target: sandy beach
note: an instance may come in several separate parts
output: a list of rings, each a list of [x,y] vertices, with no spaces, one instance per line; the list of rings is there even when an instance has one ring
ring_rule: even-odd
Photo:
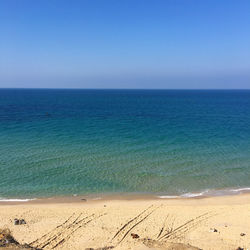
[[[53,200],[40,200],[23,203],[0,203],[0,229],[8,228],[15,239],[21,244],[28,244],[34,248],[43,249],[134,249],[142,250],[147,249],[250,249],[250,194],[241,194],[243,195],[192,199],[122,199],[82,200],[82,197],[77,197],[72,201],[65,199]],[[14,225],[14,218],[25,220],[26,224],[20,225]]]

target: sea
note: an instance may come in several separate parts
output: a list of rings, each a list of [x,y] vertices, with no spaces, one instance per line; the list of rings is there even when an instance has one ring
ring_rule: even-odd
[[[234,194],[250,191],[250,90],[131,90],[57,89],[0,89],[0,201],[26,201],[39,198],[84,195],[94,195],[98,197],[104,195],[147,194],[163,198],[189,197]]]

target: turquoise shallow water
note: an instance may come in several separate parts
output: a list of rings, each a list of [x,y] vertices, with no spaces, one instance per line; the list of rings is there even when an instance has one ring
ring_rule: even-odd
[[[207,190],[224,190],[250,187],[250,91],[244,90],[135,90],[64,90],[0,89],[0,198],[27,198],[77,194],[110,193],[147,193],[161,195],[179,195]]]

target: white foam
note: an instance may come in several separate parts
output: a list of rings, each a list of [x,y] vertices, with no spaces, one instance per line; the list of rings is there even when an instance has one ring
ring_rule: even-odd
[[[158,198],[165,199],[169,199],[184,198],[190,198],[202,196],[206,193],[205,192],[202,192],[198,193],[187,193],[177,196],[173,195],[171,196],[167,195],[161,196],[157,196]]]
[[[36,200],[34,199],[4,199],[0,198],[0,202],[27,202],[32,200]]]
[[[235,192],[239,192],[246,191],[250,191],[250,187],[246,187],[246,188],[232,189],[228,191]]]
[[[203,196],[206,192],[207,194],[207,191],[203,191],[205,192],[195,193],[186,193],[181,195],[181,197],[186,198],[190,198]]]
[[[157,196],[158,198],[165,199],[171,199],[180,198],[180,196],[169,196],[165,195],[167,196]]]
[[[192,193],[190,192],[182,194],[178,196],[172,195],[173,196],[165,195],[161,196],[157,196],[158,198],[165,199],[183,198],[191,198],[205,196],[217,196],[230,195],[240,194],[243,192],[245,192],[250,191],[250,187],[246,187],[244,188],[232,189],[216,190],[210,189],[212,190],[205,190],[201,192],[197,193]]]

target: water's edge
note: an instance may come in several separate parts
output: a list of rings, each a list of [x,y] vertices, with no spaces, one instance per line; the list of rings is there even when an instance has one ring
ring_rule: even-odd
[[[67,196],[45,197],[23,198],[0,198],[0,203],[24,203],[34,201],[40,201],[47,202],[45,201],[75,202],[81,200],[85,200],[83,201],[90,200],[92,201],[97,200],[130,200],[153,199],[184,199],[199,198],[203,198],[223,196],[229,196],[245,194],[250,193],[250,187],[244,187],[242,188],[222,189],[218,190],[212,189],[199,192],[192,192],[184,193],[180,195],[170,195],[158,194],[160,195],[149,193],[112,193],[90,194],[86,195],[80,194],[74,194],[71,196]]]

